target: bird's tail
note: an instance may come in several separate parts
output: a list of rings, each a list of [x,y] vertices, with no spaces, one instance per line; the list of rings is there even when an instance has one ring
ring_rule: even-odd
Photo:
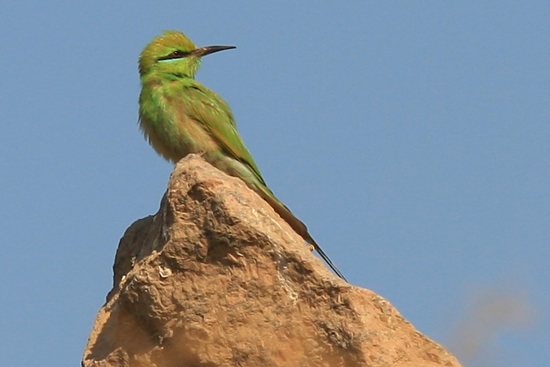
[[[293,230],[301,236],[305,241],[314,246],[316,250],[329,267],[331,268],[334,273],[347,282],[347,280],[317,243],[314,240],[308,232],[306,225],[293,215],[291,211],[282,203],[281,203],[267,187],[262,185],[261,190],[262,196],[283,219],[291,226]]]

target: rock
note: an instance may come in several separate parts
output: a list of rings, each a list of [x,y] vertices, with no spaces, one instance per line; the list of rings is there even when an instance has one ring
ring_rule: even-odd
[[[157,214],[138,220],[129,227],[120,242],[114,265],[114,285],[98,315],[82,360],[82,366],[182,367],[261,366],[460,366],[457,360],[442,347],[419,332],[385,299],[370,291],[348,284],[329,271],[304,242],[273,210],[270,206],[240,180],[226,175],[195,155],[190,155],[178,163],[170,179],[168,188]]]

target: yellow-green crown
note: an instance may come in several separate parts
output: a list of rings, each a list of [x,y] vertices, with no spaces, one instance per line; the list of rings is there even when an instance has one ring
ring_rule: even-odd
[[[150,69],[157,61],[160,58],[167,55],[176,50],[187,52],[189,52],[196,49],[197,47],[189,38],[179,31],[168,30],[163,32],[163,34],[154,38],[144,49],[141,54],[139,60],[139,71],[141,76],[147,73]]]

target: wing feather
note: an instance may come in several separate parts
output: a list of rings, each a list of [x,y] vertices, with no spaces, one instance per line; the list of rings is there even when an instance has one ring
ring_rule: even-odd
[[[201,85],[200,87],[196,85],[187,89],[185,94],[187,98],[188,113],[190,117],[201,123],[209,132],[231,156],[247,166],[264,186],[265,182],[259,170],[250,153],[244,144],[237,130],[235,121],[230,108],[225,101],[212,91]]]

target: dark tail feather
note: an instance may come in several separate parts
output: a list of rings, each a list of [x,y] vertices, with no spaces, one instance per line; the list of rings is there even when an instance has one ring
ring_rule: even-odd
[[[314,246],[316,250],[325,262],[327,263],[334,273],[347,282],[347,280],[344,276],[338,269],[326,254],[321,248],[313,239],[310,235],[306,232],[307,237],[302,236],[306,241]]]
[[[272,193],[263,191],[263,195],[261,195],[273,208],[292,228],[297,233],[306,241],[312,245],[313,245],[316,250],[329,267],[331,268],[334,273],[347,282],[346,278],[344,276],[320,247],[313,239],[307,230],[307,228],[304,223],[294,216],[288,208],[274,197]]]

